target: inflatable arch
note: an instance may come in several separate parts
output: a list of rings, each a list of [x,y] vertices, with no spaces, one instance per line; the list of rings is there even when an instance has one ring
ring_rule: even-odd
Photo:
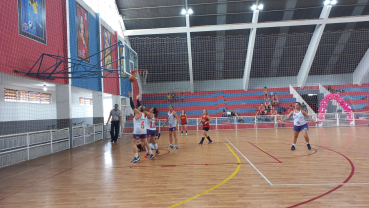
[[[338,103],[343,109],[347,116],[347,119],[350,124],[353,120],[353,113],[350,106],[349,105],[338,93],[332,93],[327,95],[323,98],[323,99],[320,104],[319,112],[318,121],[322,122],[325,118],[326,109],[327,105],[330,100],[336,100]]]

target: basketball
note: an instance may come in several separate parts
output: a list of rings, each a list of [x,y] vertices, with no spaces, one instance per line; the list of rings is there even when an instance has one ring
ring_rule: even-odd
[[[135,82],[137,80],[135,76],[131,75],[129,77],[129,81],[131,82]]]

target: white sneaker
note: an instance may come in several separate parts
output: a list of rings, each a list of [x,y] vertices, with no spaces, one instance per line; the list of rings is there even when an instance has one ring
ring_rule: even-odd
[[[183,136],[183,133],[180,135]]]
[[[186,135],[187,137],[187,132]]]

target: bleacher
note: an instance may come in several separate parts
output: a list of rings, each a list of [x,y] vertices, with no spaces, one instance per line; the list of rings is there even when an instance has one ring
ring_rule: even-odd
[[[362,99],[369,95],[369,84],[364,84],[360,86],[356,85],[331,85],[332,88],[341,95],[341,96],[350,106],[354,113],[355,112],[362,112],[369,111],[369,100],[364,100]],[[327,89],[328,89],[328,86],[323,86]]]
[[[260,104],[265,102],[263,95],[263,89],[254,89],[246,91],[240,90],[210,91],[196,92],[191,94],[190,92],[184,92],[184,103],[180,99],[181,93],[176,93],[177,98],[180,98],[175,102],[167,103],[167,93],[151,94],[143,94],[141,104],[148,108],[156,107],[159,112],[159,119],[166,119],[169,105],[171,104],[175,107],[175,111],[180,114],[182,110],[185,110],[188,118],[200,118],[203,113],[203,110],[206,109],[211,117],[220,117],[223,110],[235,109],[239,116],[254,116],[254,109],[260,106]],[[293,104],[296,100],[290,92],[288,88],[268,88],[269,93],[277,93],[280,104],[280,106],[287,107]],[[225,124],[227,123],[231,125],[234,121],[227,118],[218,119],[218,124]],[[243,118],[243,122],[255,124],[254,117]],[[189,125],[196,125],[196,120],[189,120]],[[264,122],[266,118],[262,118]],[[211,124],[215,124],[214,120]]]

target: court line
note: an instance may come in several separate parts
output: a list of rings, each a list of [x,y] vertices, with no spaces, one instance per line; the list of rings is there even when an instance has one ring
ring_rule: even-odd
[[[241,154],[249,163],[262,177],[272,186],[273,185],[259,170],[252,164],[254,163],[250,163],[252,162],[240,152],[226,137],[225,139]]]
[[[351,172],[350,174],[343,183],[334,188],[329,191],[311,199],[306,201],[301,202],[292,206],[287,207],[289,208],[296,207],[310,202],[320,198],[329,194],[340,188],[349,181],[352,177],[355,171],[355,169],[354,165],[350,159],[344,155],[338,152],[328,148],[322,146],[316,145],[314,145],[328,150],[329,150],[338,154],[342,156],[350,163],[351,167]]]
[[[247,142],[252,145],[258,149],[271,157],[280,163],[282,163],[282,162],[273,156],[268,153],[264,150],[260,148],[252,143],[248,141]]]
[[[369,185],[369,183],[318,183],[316,184],[272,184],[275,186],[316,186],[323,185],[321,186],[326,185]]]
[[[196,195],[192,197],[177,203],[168,207],[169,208],[171,208],[176,207],[194,199],[195,199],[217,188],[223,184],[225,183],[236,175],[239,170],[241,165],[239,164],[238,164],[236,170],[227,178],[218,184],[214,186],[209,189],[204,191],[199,194]],[[236,158],[238,163],[242,163],[240,159],[229,146],[228,144],[224,143],[222,144],[225,144],[232,153]]]

